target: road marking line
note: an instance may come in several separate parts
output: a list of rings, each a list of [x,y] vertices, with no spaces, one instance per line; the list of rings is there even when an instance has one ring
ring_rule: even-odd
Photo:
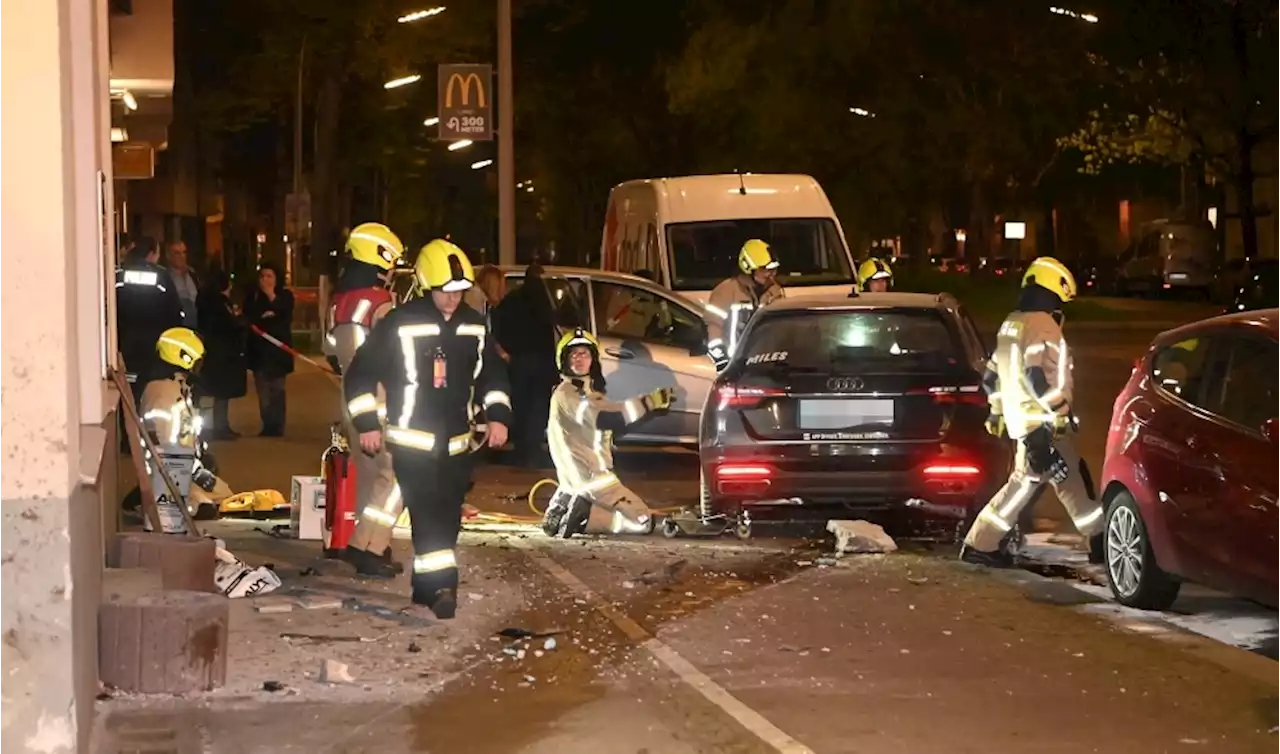
[[[728,692],[664,642],[653,636],[633,619],[611,606],[572,573],[522,540],[510,539],[509,543],[524,552],[529,559],[588,603],[612,623],[629,638],[635,641],[695,691],[735,720],[755,736],[781,754],[815,754],[812,750],[775,726],[764,717]]]

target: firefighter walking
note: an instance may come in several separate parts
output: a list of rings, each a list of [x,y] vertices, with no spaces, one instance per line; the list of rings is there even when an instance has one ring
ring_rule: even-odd
[[[712,290],[706,307],[706,323],[708,331],[708,353],[715,363],[717,370],[723,370],[732,357],[738,338],[755,310],[784,296],[784,290],[777,282],[777,273],[780,265],[768,244],[758,239],[751,239],[744,243],[738,254],[739,273],[723,281]]]
[[[390,289],[393,274],[404,253],[404,244],[389,228],[379,223],[364,223],[351,230],[344,249],[348,257],[337,285],[329,313],[329,332],[324,345],[325,354],[338,374],[345,374],[360,347],[366,342],[372,330],[396,305]],[[384,450],[371,454],[360,452],[360,437],[349,412],[344,410],[344,421],[356,474],[356,529],[342,555],[361,575],[385,578],[393,577],[404,570],[391,555],[391,544],[394,528],[403,507],[401,493],[396,483],[390,455]],[[375,394],[379,408],[385,405],[385,394],[379,389]]]
[[[579,533],[651,533],[654,523],[649,508],[643,499],[621,483],[613,470],[612,437],[657,411],[666,411],[672,404],[674,389],[664,387],[621,402],[609,401],[605,393],[605,382],[599,360],[599,347],[595,338],[580,328],[563,335],[557,346],[557,361],[563,379],[552,395],[547,440],[557,473],[558,488],[544,515],[542,527],[547,536],[569,537]]]
[[[1041,256],[1028,267],[1018,305],[999,328],[996,348],[983,380],[991,411],[987,430],[998,436],[1006,432],[1017,444],[1014,466],[1009,480],[984,507],[968,532],[961,555],[963,560],[977,564],[1001,567],[1011,565],[1010,536],[1022,510],[1034,499],[1045,484],[1051,484],[1078,531],[1097,548],[1097,537],[1103,526],[1103,510],[1074,442],[1072,357],[1061,329],[1062,306],[1073,299],[1078,291],[1072,274],[1059,260]]]
[[[459,578],[456,549],[465,495],[470,485],[472,469],[471,442],[475,429],[473,403],[479,402],[486,414],[488,445],[496,448],[504,445],[511,415],[507,372],[481,314],[461,303],[462,293],[474,283],[474,271],[464,253],[450,242],[435,239],[421,250],[414,266],[415,281],[425,295],[394,309],[377,323],[347,370],[343,388],[363,452],[374,455],[386,444],[404,502],[410,513],[413,546],[412,603],[427,606],[442,620],[455,616]],[[386,426],[378,419],[378,386],[386,390]]]

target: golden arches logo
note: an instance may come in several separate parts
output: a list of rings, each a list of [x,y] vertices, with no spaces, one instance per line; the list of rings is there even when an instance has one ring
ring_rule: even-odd
[[[477,106],[481,108],[486,107],[486,95],[484,83],[479,75],[475,73],[469,73],[464,76],[454,72],[448,79],[445,92],[445,107],[450,108],[454,107],[453,97],[456,83],[461,93],[461,107],[469,107],[471,84],[475,83],[476,91]]]

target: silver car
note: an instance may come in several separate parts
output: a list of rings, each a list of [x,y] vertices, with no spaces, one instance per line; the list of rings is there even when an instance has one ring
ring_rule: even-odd
[[[602,366],[610,396],[629,397],[661,387],[676,387],[676,401],[670,412],[652,418],[617,439],[619,444],[674,445],[696,446],[700,412],[715,377],[715,367],[707,355],[703,305],[644,278],[628,274],[576,267],[544,267],[543,278],[552,300],[557,335],[581,325],[600,341]],[[400,271],[392,287],[402,302],[416,295],[410,271]],[[524,284],[526,266],[499,266],[507,280],[508,294]]]

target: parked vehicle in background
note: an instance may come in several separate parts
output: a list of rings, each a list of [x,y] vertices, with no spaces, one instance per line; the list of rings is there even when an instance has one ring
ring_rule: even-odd
[[[1153,296],[1165,292],[1189,292],[1208,298],[1211,293],[1215,271],[1220,257],[1215,229],[1207,222],[1181,222],[1158,220],[1145,226],[1139,236],[1121,254],[1118,260],[1115,281],[1115,292],[1119,295],[1145,294]]]
[[[1135,366],[1130,381],[1114,402],[1102,479],[1106,518],[1105,564],[1109,585],[1119,602],[1137,608],[1166,609],[1176,600],[1182,579],[1194,581],[1272,606],[1277,603],[1277,520],[1278,387],[1277,308],[1214,317],[1159,335]]]
[[[1227,311],[1236,312],[1280,307],[1280,266],[1275,259],[1261,259],[1245,265]]]
[[[753,520],[829,517],[915,518],[911,511],[948,520],[950,528],[971,519],[1008,474],[1008,445],[984,431],[989,406],[979,381],[988,355],[972,319],[949,294],[871,293],[852,298],[784,299],[771,303],[753,317],[731,362],[718,377],[701,419],[699,449],[707,515],[726,515],[733,521],[745,507]]]
[[[655,282],[635,276],[592,269],[546,266],[542,275],[552,301],[557,336],[578,326],[588,329],[599,341],[601,364],[610,395],[627,396],[643,394],[660,387],[676,386],[676,401],[669,412],[648,419],[634,431],[618,436],[618,444],[655,445],[675,444],[691,446],[696,444],[699,415],[715,376],[715,368],[707,353],[702,304],[670,291]],[[524,284],[526,266],[501,266],[509,295]],[[410,272],[398,274],[392,286],[405,300],[417,295]]]
[[[1241,258],[1233,258],[1223,262],[1215,272],[1214,281],[1211,287],[1211,299],[1215,302],[1225,305],[1230,304],[1245,281],[1246,269],[1248,265],[1248,260]]]
[[[625,181],[611,190],[601,246],[600,269],[640,275],[696,301],[705,302],[714,286],[737,272],[737,255],[745,241],[755,238],[767,241],[780,264],[778,281],[791,296],[848,293],[853,282],[854,265],[842,228],[821,186],[812,177],[801,175],[724,174]]]

